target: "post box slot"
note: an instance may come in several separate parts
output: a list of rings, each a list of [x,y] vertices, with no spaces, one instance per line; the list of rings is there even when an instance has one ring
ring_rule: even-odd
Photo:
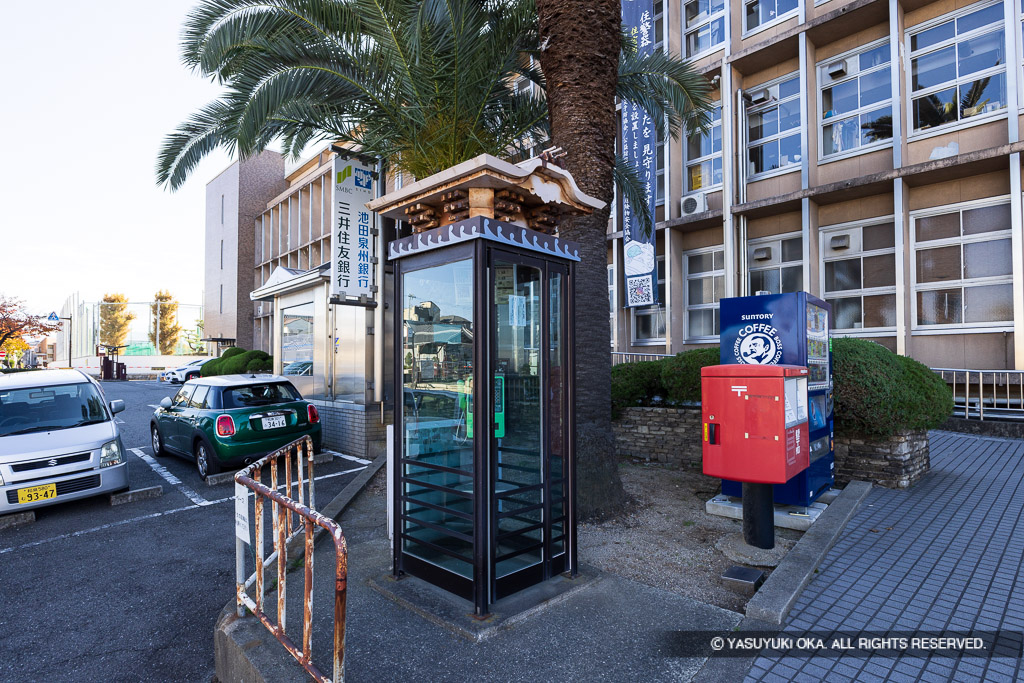
[[[719,425],[715,423],[709,423],[709,436],[708,440],[710,445],[715,445],[719,443],[718,434]]]

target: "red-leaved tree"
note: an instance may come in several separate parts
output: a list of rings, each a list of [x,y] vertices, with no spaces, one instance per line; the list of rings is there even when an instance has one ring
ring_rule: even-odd
[[[10,338],[43,335],[47,335],[61,328],[59,323],[49,323],[43,316],[33,316],[26,312],[23,300],[0,294],[0,346]]]

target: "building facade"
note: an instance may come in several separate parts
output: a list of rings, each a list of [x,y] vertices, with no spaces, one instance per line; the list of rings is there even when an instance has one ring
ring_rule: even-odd
[[[256,157],[233,163],[207,184],[204,256],[205,261],[204,294],[204,338],[220,340],[220,346],[236,345],[247,349],[258,348],[253,346],[253,307],[250,297],[255,248],[255,236],[252,230],[253,223],[266,209],[267,200],[286,189],[284,158],[279,154],[269,151]]]
[[[669,354],[719,341],[718,299],[755,293],[806,290],[832,303],[836,335],[868,338],[934,367],[981,369],[1024,368],[1024,251],[1021,198],[1022,0],[939,0],[747,0],[655,1],[655,27],[663,48],[687,58],[711,81],[715,107],[710,131],[659,144],[656,239],[659,270],[659,306],[643,309],[622,308],[622,227],[612,222],[608,237],[613,351]]]

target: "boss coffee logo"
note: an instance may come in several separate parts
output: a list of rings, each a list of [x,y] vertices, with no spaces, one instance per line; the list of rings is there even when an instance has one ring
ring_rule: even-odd
[[[739,329],[738,336],[733,347],[734,356],[739,363],[767,365],[777,364],[780,360],[782,355],[782,342],[777,330],[769,323],[749,323]],[[771,319],[771,314],[760,314],[756,315],[742,316],[742,320],[753,319]]]

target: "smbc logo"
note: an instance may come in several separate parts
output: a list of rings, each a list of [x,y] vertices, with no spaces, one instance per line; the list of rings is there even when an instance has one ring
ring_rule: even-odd
[[[343,169],[336,173],[336,184],[341,184],[348,178],[352,176],[353,172],[352,165],[348,165]]]

